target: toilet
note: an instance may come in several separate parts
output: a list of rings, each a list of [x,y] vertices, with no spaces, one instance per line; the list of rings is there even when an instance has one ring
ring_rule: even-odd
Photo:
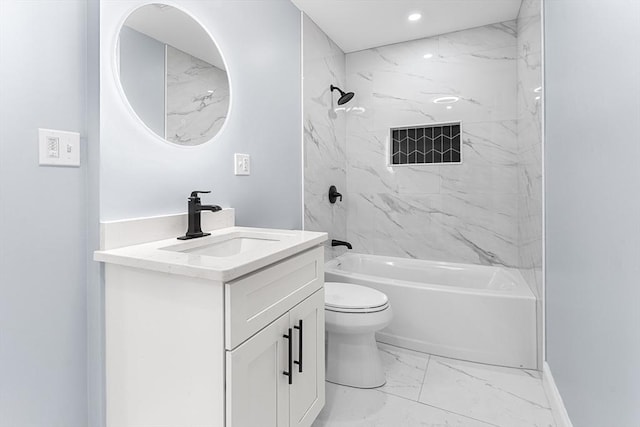
[[[326,341],[326,381],[342,385],[360,388],[375,388],[384,385],[386,381],[379,353],[375,339],[375,333],[388,325],[392,319],[392,311],[387,296],[380,291],[364,286],[346,283],[329,282],[325,284],[325,319]]]

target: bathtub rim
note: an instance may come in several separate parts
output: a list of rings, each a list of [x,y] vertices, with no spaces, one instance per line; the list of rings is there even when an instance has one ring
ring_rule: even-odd
[[[430,289],[455,294],[471,294],[481,296],[493,296],[505,298],[538,300],[518,269],[503,266],[481,265],[416,259],[348,252],[325,262],[325,275],[330,274],[334,276],[326,281],[340,282],[339,277],[350,278],[364,280],[370,280],[376,283],[383,283],[409,287],[415,289]],[[382,259],[393,261],[423,263],[434,266],[455,267],[463,266],[472,269],[501,269],[515,281],[516,287],[512,289],[497,289],[462,287],[445,285],[434,283],[395,279],[362,273],[357,273],[337,268],[337,264],[346,258],[359,258]]]

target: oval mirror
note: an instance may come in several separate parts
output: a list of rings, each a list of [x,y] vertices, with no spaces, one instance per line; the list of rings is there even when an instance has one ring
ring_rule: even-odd
[[[118,50],[118,66],[120,82],[129,103],[137,115],[148,128],[167,141],[181,145],[198,145],[209,141],[220,131],[228,114],[230,95],[229,81],[223,59],[215,43],[201,25],[184,12],[172,6],[161,4],[148,4],[137,9],[129,15],[119,33]]]

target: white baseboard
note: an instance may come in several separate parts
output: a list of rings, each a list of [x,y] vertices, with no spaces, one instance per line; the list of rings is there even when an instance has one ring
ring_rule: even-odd
[[[543,387],[549,401],[550,405],[557,427],[573,427],[565,407],[561,396],[553,378],[550,368],[546,360],[543,365]]]

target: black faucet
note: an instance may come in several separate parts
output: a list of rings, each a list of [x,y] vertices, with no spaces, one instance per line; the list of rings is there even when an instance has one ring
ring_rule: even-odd
[[[198,196],[198,194],[209,193],[212,191],[193,191],[188,199],[188,229],[185,235],[177,238],[181,240],[186,240],[210,235],[210,233],[204,233],[201,229],[201,211],[209,211],[213,212],[220,211],[222,207],[215,205],[201,205],[201,200]]]
[[[349,249],[352,249],[352,245],[349,242],[337,240],[333,239],[331,242],[331,246],[333,247],[338,246],[345,246]]]

